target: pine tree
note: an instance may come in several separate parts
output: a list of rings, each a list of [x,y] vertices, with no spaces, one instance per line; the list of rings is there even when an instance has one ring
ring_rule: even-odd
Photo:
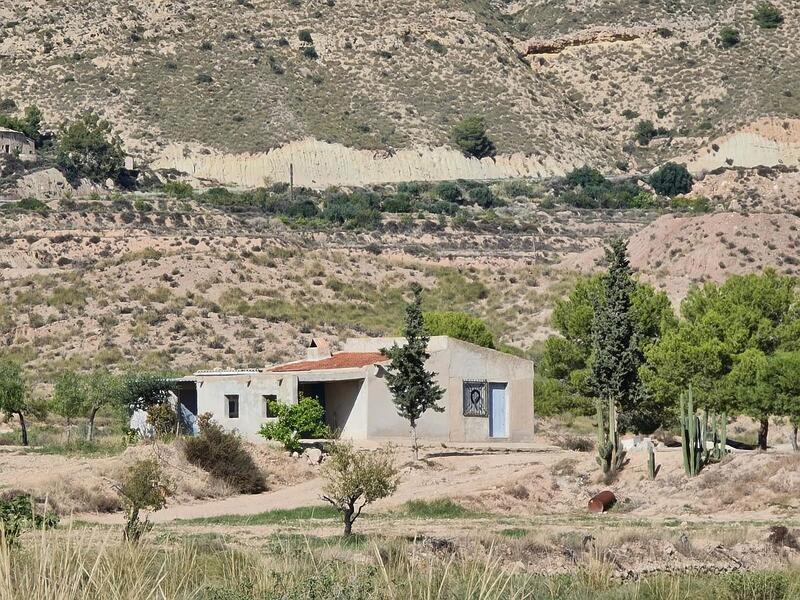
[[[649,421],[638,374],[643,358],[636,342],[631,299],[635,286],[627,254],[626,243],[623,239],[615,239],[606,255],[611,265],[603,280],[605,292],[603,304],[596,307],[593,328],[593,350],[591,376],[591,385],[597,396],[607,401],[611,400],[619,407],[621,428],[646,428]]]
[[[381,351],[391,360],[386,377],[388,387],[392,395],[398,414],[410,422],[414,457],[418,458],[417,422],[428,409],[442,413],[445,409],[438,404],[445,391],[435,381],[436,373],[425,370],[425,363],[430,356],[426,349],[430,339],[425,330],[421,306],[421,286],[413,285],[414,300],[407,306],[404,332],[406,343],[402,346],[395,345]]]

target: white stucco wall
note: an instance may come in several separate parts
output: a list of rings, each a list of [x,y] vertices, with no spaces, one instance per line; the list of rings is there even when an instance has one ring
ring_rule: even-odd
[[[398,415],[385,381],[385,366],[371,365],[365,367],[301,372],[235,372],[224,374],[196,374],[198,413],[211,412],[215,420],[226,428],[237,430],[248,439],[261,440],[258,431],[265,421],[263,395],[275,394],[281,402],[296,403],[299,383],[324,383],[329,425],[336,427],[343,439],[406,439],[410,434],[409,423]],[[463,380],[481,380],[506,384],[508,435],[505,441],[522,442],[533,440],[534,430],[533,385],[533,363],[527,360],[442,336],[431,338],[427,368],[437,373],[437,381],[446,391],[441,403],[444,412],[427,411],[421,418],[417,428],[419,436],[431,440],[477,442],[490,441],[488,417],[463,417]],[[346,351],[361,352],[376,351],[395,342],[403,344],[403,338],[358,338],[346,341]],[[239,395],[239,417],[234,419],[226,417],[226,397],[229,393]]]
[[[256,441],[264,439],[257,434],[262,424],[267,421],[265,417],[263,395],[273,394],[280,397],[282,391],[279,379],[272,374],[260,373],[245,373],[232,375],[202,375],[197,377],[197,392],[198,414],[209,412],[214,415],[213,420],[229,430],[236,430],[245,438]],[[239,418],[227,418],[226,395],[239,395]]]

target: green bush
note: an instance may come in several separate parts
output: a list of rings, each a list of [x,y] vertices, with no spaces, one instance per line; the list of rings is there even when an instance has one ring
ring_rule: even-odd
[[[304,57],[312,60],[316,60],[319,56],[314,46],[307,46],[303,47],[301,51]]]
[[[451,181],[442,181],[436,185],[434,192],[438,198],[446,202],[460,204],[463,202],[463,198],[461,190],[458,185]]]
[[[604,175],[597,170],[585,165],[574,169],[565,176],[565,183],[572,188],[578,187],[587,188],[598,186],[606,186],[608,182]]]
[[[494,156],[496,152],[495,144],[487,137],[485,122],[483,118],[478,116],[471,116],[464,119],[454,126],[451,133],[453,140],[459,149],[467,155],[480,159],[486,157]]]
[[[677,210],[685,210],[697,213],[705,213],[711,211],[711,202],[708,198],[703,196],[689,197],[682,196],[680,197],[676,197],[671,200],[671,206]]]
[[[305,29],[298,32],[298,39],[302,42],[308,43],[309,44],[313,44],[313,40],[311,32]]]
[[[178,417],[176,411],[169,402],[163,402],[152,406],[147,409],[147,424],[153,428],[156,437],[160,438],[171,435],[176,433],[178,425]]]
[[[426,331],[432,336],[444,335],[489,348],[495,347],[492,333],[484,322],[479,318],[463,312],[451,311],[443,312],[427,312],[423,314]]]
[[[276,415],[275,421],[263,424],[259,433],[268,440],[275,440],[281,442],[287,451],[298,453],[301,449],[300,439],[316,439],[330,437],[331,433],[324,421],[324,409],[316,399],[307,397],[301,394],[297,404],[290,405],[275,401],[270,402],[270,413]]]
[[[638,122],[634,132],[634,136],[637,142],[642,146],[647,146],[654,138],[662,136],[669,135],[670,131],[667,129],[659,127],[655,127],[651,121],[647,120],[642,120]]]
[[[17,543],[19,536],[24,529],[38,529],[55,527],[58,523],[58,518],[56,514],[49,511],[42,513],[36,506],[34,498],[27,494],[19,494],[0,499],[0,530],[7,545],[13,545]]]
[[[693,178],[686,167],[672,162],[668,162],[663,165],[649,177],[649,182],[656,192],[661,195],[671,197],[681,194],[685,194],[691,191],[693,184]]]
[[[491,208],[496,206],[500,206],[504,203],[486,186],[474,187],[469,192],[469,197],[472,202],[485,209]]]
[[[194,193],[194,189],[189,183],[181,181],[169,181],[164,184],[164,191],[167,195],[177,199],[187,199],[193,197]]]
[[[784,21],[784,17],[778,8],[773,4],[769,2],[763,2],[755,8],[753,17],[760,27],[764,29],[774,29],[779,27]]]
[[[724,26],[720,31],[720,41],[721,45],[725,48],[729,48],[737,45],[740,41],[740,35],[739,31],[734,28],[730,26]]]
[[[186,438],[184,445],[184,453],[188,461],[208,472],[216,478],[224,482],[240,493],[259,493],[267,489],[265,477],[246,449],[240,436],[236,433],[223,430],[221,426],[206,419],[199,419],[200,431],[197,436]]]

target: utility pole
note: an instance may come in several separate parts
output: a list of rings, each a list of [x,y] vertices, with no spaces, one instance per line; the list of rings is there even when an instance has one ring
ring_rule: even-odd
[[[293,163],[290,163],[289,174],[289,199],[290,203],[293,203]]]

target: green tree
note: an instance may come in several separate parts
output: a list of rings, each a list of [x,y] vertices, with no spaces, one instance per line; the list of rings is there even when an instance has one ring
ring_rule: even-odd
[[[118,393],[121,405],[131,414],[137,410],[142,410],[146,411],[152,406],[163,403],[168,401],[172,392],[176,386],[175,382],[162,374],[146,372],[131,372],[123,377]]]
[[[0,409],[8,416],[16,415],[19,419],[21,429],[22,443],[25,447],[29,444],[25,416],[29,408],[29,392],[22,375],[22,368],[18,363],[4,358],[0,363]]]
[[[124,505],[126,516],[126,522],[123,532],[124,540],[136,544],[142,536],[152,528],[146,516],[143,522],[140,517],[142,510],[158,511],[166,506],[166,499],[171,493],[170,481],[163,473],[159,463],[152,458],[138,461],[129,467],[122,482],[115,487]]]
[[[794,452],[800,451],[798,444],[798,428],[800,428],[800,351],[793,351],[789,352],[777,352],[772,359],[775,372],[775,387],[781,407],[780,413],[788,418],[792,427],[792,435],[790,439]]]
[[[122,403],[125,393],[124,383],[121,378],[105,369],[99,368],[88,375],[87,395],[84,410],[88,420],[87,435],[87,441],[93,441],[94,437],[96,415],[100,409],[107,405],[122,410]]]
[[[435,381],[436,373],[425,370],[425,363],[430,357],[427,348],[430,338],[425,329],[421,308],[422,290],[419,285],[413,285],[414,300],[407,306],[404,333],[406,343],[402,346],[394,345],[381,351],[391,360],[386,376],[387,383],[399,415],[410,422],[414,457],[418,459],[417,423],[421,416],[429,409],[439,413],[445,410],[438,403],[445,392]]]
[[[488,137],[484,118],[477,116],[470,116],[463,119],[453,127],[451,134],[453,140],[460,150],[467,155],[480,159],[486,157],[494,156],[496,152],[495,144]]]
[[[424,312],[424,322],[426,331],[432,336],[444,335],[489,348],[495,348],[493,336],[487,325],[479,318],[464,312],[454,311],[444,311],[440,312]]]
[[[31,139],[38,145],[41,140],[41,124],[43,117],[41,110],[37,106],[33,105],[27,107],[24,112],[24,116],[20,118],[0,114],[0,127],[8,128],[22,133]]]
[[[61,416],[66,420],[68,431],[68,440],[71,433],[71,425],[73,419],[85,414],[88,401],[88,389],[87,382],[84,377],[72,370],[66,370],[58,378],[54,387],[52,405],[53,412]]]
[[[638,371],[644,360],[641,349],[636,340],[632,298],[635,290],[635,285],[627,254],[627,243],[621,239],[615,239],[606,254],[610,264],[608,271],[603,278],[603,301],[595,306],[592,328],[593,349],[589,383],[596,396],[604,401],[603,406],[612,400],[620,410],[620,424],[622,429],[653,430],[659,425],[659,416],[642,395]]]
[[[661,402],[674,404],[679,394],[691,384],[699,406],[730,414],[743,413],[758,419],[760,423],[759,447],[766,449],[770,414],[786,414],[786,409],[773,401],[771,390],[775,390],[775,375],[772,358],[777,352],[798,350],[800,343],[800,328],[797,323],[798,298],[795,278],[780,275],[768,268],[762,275],[733,275],[722,286],[712,283],[691,290],[681,305],[682,318],[679,325],[646,351],[647,362],[641,374],[648,389]]]
[[[672,162],[667,162],[651,175],[649,179],[650,184],[659,195],[672,197],[690,192],[693,186],[693,178],[686,167]]]
[[[550,337],[545,343],[539,371],[535,380],[537,412],[555,414],[562,412],[593,413],[595,405],[594,391],[589,384],[589,378],[593,356],[595,308],[605,304],[605,291],[602,274],[579,279],[568,298],[557,302],[550,322],[560,335]],[[669,299],[663,292],[657,292],[648,284],[636,282],[631,301],[631,309],[634,325],[634,339],[641,354],[669,329],[675,327],[676,321]]]
[[[94,113],[87,113],[71,123],[62,124],[58,137],[58,164],[71,180],[85,177],[96,182],[102,182],[108,179],[117,180],[124,166],[125,155],[120,138],[113,133],[111,124]]]
[[[333,506],[342,514],[345,536],[351,535],[353,523],[360,515],[365,506],[377,500],[393,494],[398,484],[398,471],[395,466],[392,448],[385,448],[375,451],[356,451],[351,444],[335,443],[331,447],[329,456],[323,465],[322,474],[326,481],[323,490],[322,498]]]

